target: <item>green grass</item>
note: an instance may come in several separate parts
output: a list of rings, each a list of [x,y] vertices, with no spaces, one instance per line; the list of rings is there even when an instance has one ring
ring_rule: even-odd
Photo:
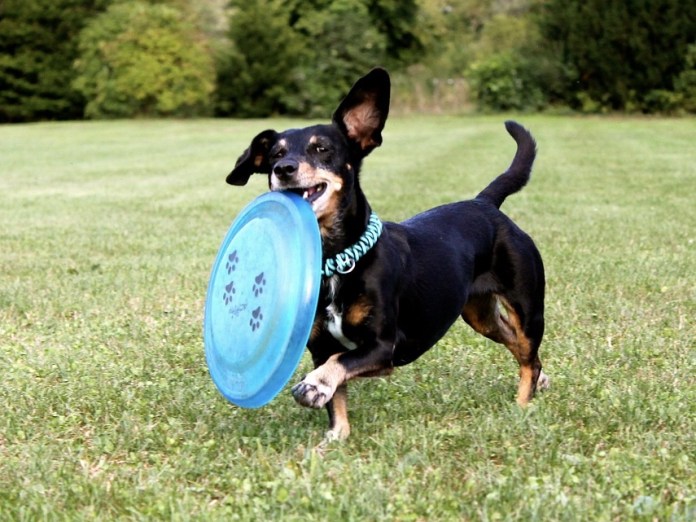
[[[430,353],[386,379],[360,381],[351,385],[352,438],[316,451],[326,426],[325,412],[297,407],[286,389],[264,409],[243,411],[220,397],[207,373],[201,338],[202,309],[210,266],[226,229],[242,206],[266,189],[261,175],[243,189],[226,186],[223,179],[253,135],[266,128],[303,124],[296,121],[150,121],[0,126],[0,520],[6,520],[507,520],[693,520],[696,515],[696,200],[696,125],[693,119],[525,117],[520,120],[534,131],[540,151],[531,184],[502,208],[536,239],[548,267],[547,332],[540,354],[553,385],[524,412],[514,404],[517,367],[508,352],[458,324]],[[509,164],[515,149],[498,116],[390,119],[383,146],[364,162],[363,186],[381,218],[396,221],[435,204],[473,196]],[[310,368],[306,356],[297,374]]]

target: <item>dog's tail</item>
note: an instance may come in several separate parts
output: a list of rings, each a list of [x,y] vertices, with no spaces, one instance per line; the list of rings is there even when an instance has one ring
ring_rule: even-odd
[[[530,178],[532,167],[536,154],[536,143],[529,131],[514,121],[506,121],[505,126],[509,134],[513,137],[517,144],[517,150],[512,162],[506,171],[495,179],[482,191],[478,195],[475,199],[486,200],[499,208],[508,196],[522,189]]]

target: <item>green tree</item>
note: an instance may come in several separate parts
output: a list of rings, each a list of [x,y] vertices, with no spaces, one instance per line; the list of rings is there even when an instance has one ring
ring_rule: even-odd
[[[419,22],[420,6],[416,0],[370,0],[366,2],[366,6],[375,27],[380,34],[384,35],[386,42],[385,52],[391,64],[401,66],[405,63],[416,60],[421,57],[424,51],[424,45],[417,28]]]
[[[559,59],[568,70],[572,71],[571,81],[567,85],[567,102],[576,107],[627,110],[648,109],[647,100],[655,97],[655,91],[674,91],[674,80],[685,67],[687,48],[696,33],[696,3],[679,0],[630,0],[621,2],[601,0],[548,0],[541,13],[540,26],[549,46],[558,50]]]
[[[686,64],[684,69],[675,80],[675,87],[680,99],[681,107],[685,110],[692,113],[696,113],[696,42],[688,47],[685,60]]]
[[[206,114],[210,108],[215,79],[214,64],[205,42],[193,26],[187,22],[181,11],[171,6],[134,1],[116,4],[90,22],[79,36],[80,57],[75,63],[78,74],[73,86],[87,98],[85,116],[93,118],[143,116],[188,116]]]
[[[0,5],[0,122],[12,122],[51,119],[67,119],[81,117],[84,99],[72,86],[75,73],[71,66],[77,55],[76,37],[92,15],[100,12],[108,4],[108,0],[1,0]]]
[[[229,34],[231,42],[230,48],[220,57],[218,65],[217,94],[216,112],[220,115],[233,115],[245,117],[262,116],[289,112],[286,104],[281,100],[286,93],[300,90],[299,78],[294,72],[297,63],[306,52],[298,34],[293,31],[289,24],[289,13],[280,0],[242,0],[232,3]]]
[[[326,116],[358,77],[374,66],[399,64],[406,53],[417,53],[419,42],[415,30],[418,9],[415,0],[399,2],[392,0],[233,0],[229,33],[232,44],[218,65],[218,96],[217,109],[219,114],[245,116],[263,116],[271,114],[297,114],[313,116]]]
[[[480,110],[489,111],[534,110],[543,108],[547,104],[547,99],[540,85],[541,80],[532,64],[522,56],[511,51],[501,51],[487,56],[481,60],[473,63],[467,70],[467,74],[472,92]]]
[[[359,0],[301,0],[292,11],[296,19],[292,29],[301,37],[305,50],[296,60],[294,72],[302,88],[284,94],[285,103],[292,111],[311,116],[325,116],[335,109],[342,96],[346,94],[355,80],[376,65],[381,65],[386,59],[387,36],[378,30],[366,4]]]

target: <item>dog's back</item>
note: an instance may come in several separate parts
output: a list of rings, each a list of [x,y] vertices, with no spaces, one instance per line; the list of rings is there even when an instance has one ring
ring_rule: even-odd
[[[418,214],[398,224],[387,223],[387,235],[405,246],[410,255],[405,259],[402,275],[406,280],[401,298],[400,327],[407,332],[405,346],[395,352],[395,365],[405,364],[416,358],[441,338],[453,323],[472,294],[502,292],[501,277],[495,261],[496,251],[507,250],[510,243],[530,253],[532,259],[539,256],[530,238],[499,209],[506,197],[522,189],[529,180],[536,153],[536,144],[530,133],[516,122],[507,121],[506,128],[517,144],[517,150],[509,168],[495,179],[474,199],[446,204]],[[428,287],[413,283],[417,281],[428,281]],[[536,269],[543,273],[541,263]],[[422,329],[423,322],[431,327]]]

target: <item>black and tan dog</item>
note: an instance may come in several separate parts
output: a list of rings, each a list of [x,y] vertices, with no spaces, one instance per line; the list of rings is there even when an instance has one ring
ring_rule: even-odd
[[[346,438],[350,431],[347,413],[347,382],[356,377],[387,375],[394,367],[409,364],[434,345],[460,316],[476,331],[508,348],[521,366],[517,402],[526,406],[537,388],[549,385],[538,355],[544,329],[544,297],[545,283],[542,259],[532,240],[498,209],[506,198],[527,184],[536,152],[535,142],[526,129],[511,121],[505,126],[517,143],[517,151],[510,167],[472,200],[453,203],[429,210],[400,223],[381,223],[374,214],[358,182],[362,159],[382,143],[382,132],[389,111],[390,79],[385,69],[374,69],[354,85],[333,116],[333,123],[277,132],[269,129],[256,136],[227,178],[228,184],[245,185],[252,173],[268,174],[271,191],[292,191],[302,195],[311,205],[320,225],[325,266],[319,303],[308,346],[316,368],[291,390],[296,400],[304,406],[328,409],[330,424],[329,438]]]

